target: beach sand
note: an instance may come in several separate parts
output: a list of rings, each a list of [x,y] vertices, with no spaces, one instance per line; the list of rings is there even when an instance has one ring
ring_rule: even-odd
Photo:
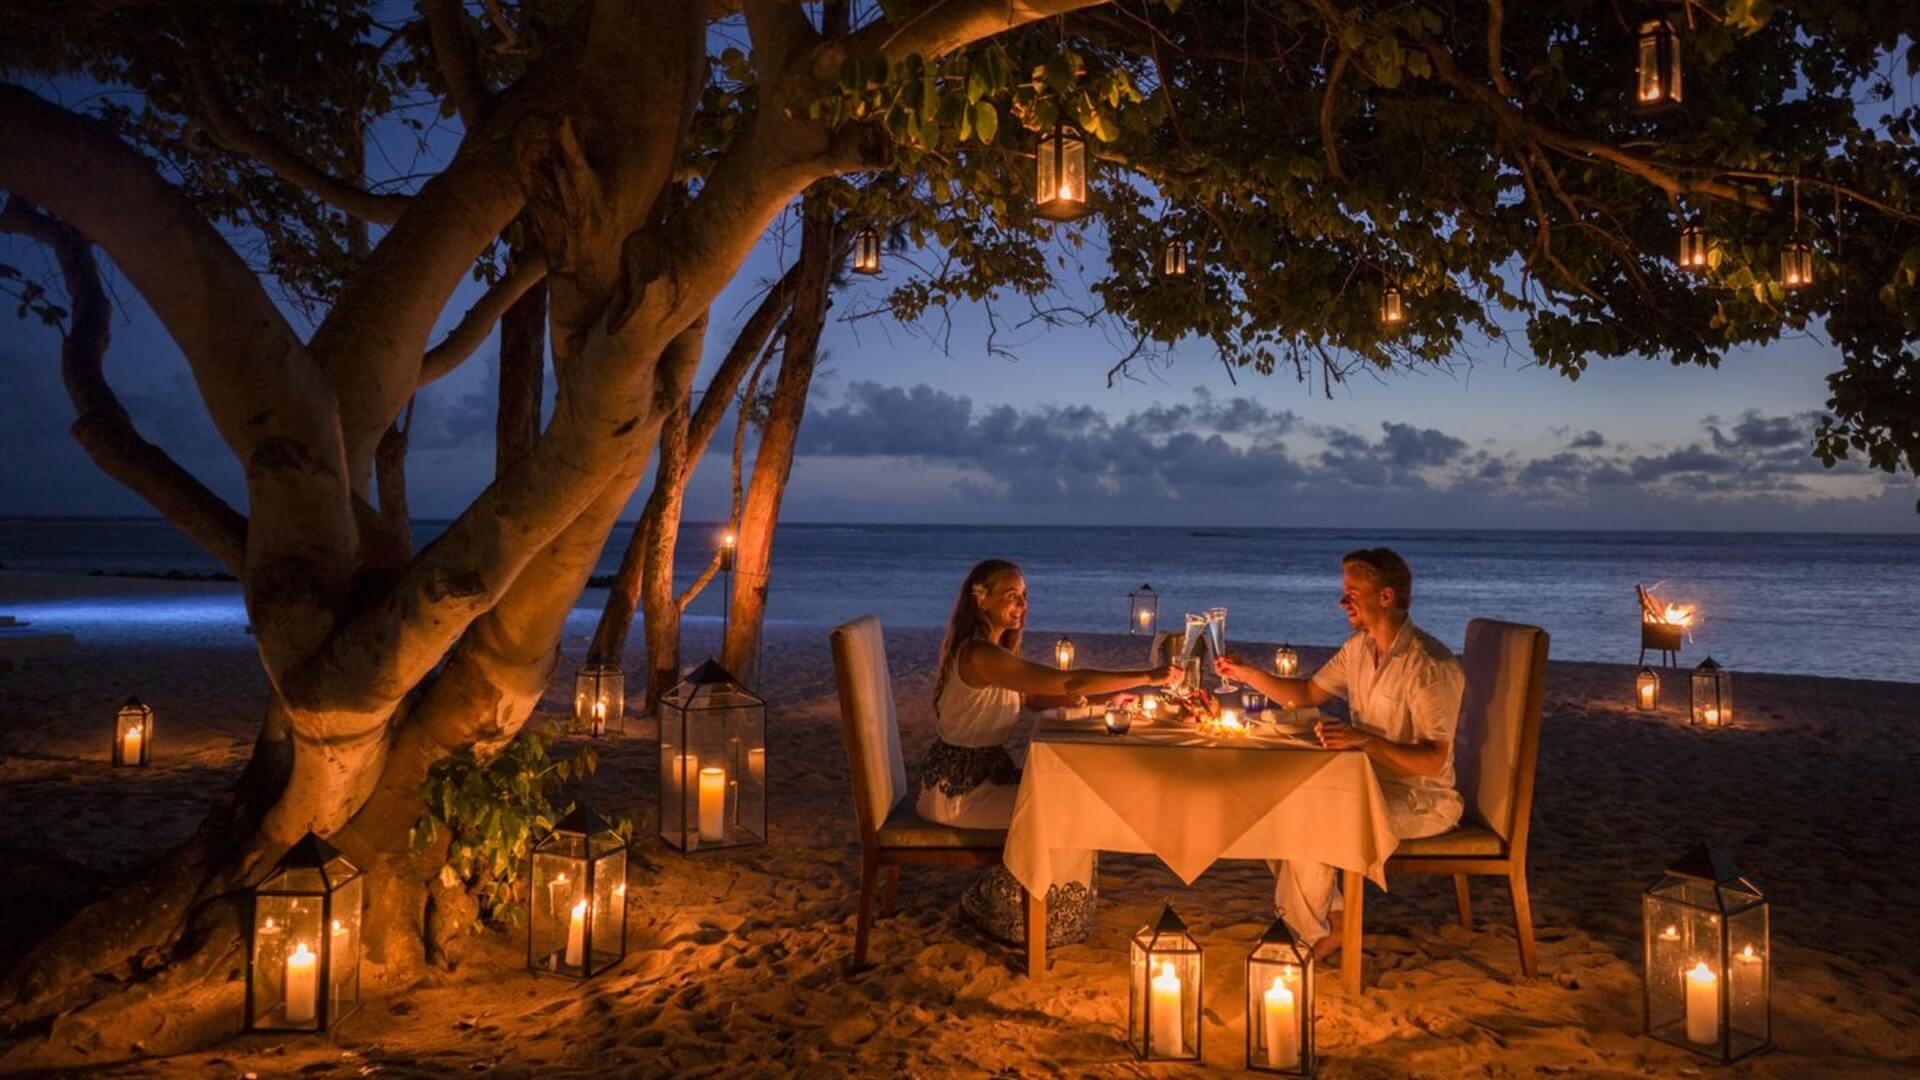
[[[1630,709],[1631,665],[1553,663],[1550,672],[1530,867],[1541,975],[1521,978],[1503,883],[1475,880],[1476,929],[1458,927],[1447,880],[1408,877],[1367,902],[1367,986],[1356,1000],[1325,970],[1317,1031],[1324,1077],[1633,1076],[1895,1077],[1920,1074],[1920,861],[1907,856],[1920,828],[1920,686],[1735,672],[1736,725],[1709,733],[1684,726],[1685,672],[1664,671],[1666,707],[1651,715]],[[1243,957],[1271,918],[1271,877],[1262,863],[1219,863],[1189,887],[1148,856],[1102,856],[1099,929],[1088,943],[1057,949],[1046,981],[1026,979],[1023,954],[984,938],[955,914],[969,870],[904,869],[898,914],[877,924],[870,970],[847,973],[858,881],[858,845],[825,628],[772,626],[762,685],[770,701],[771,840],[765,846],[685,856],[653,839],[659,770],[651,720],[631,720],[625,738],[597,742],[601,768],[582,788],[593,805],[642,817],[632,861],[628,959],[584,985],[526,973],[523,936],[489,931],[458,943],[455,968],[417,987],[386,990],[331,1036],[245,1035],[209,1053],[134,1061],[135,1047],[92,1045],[83,1029],[0,1046],[0,1070],[114,1059],[96,1075],[206,1076],[675,1075],[695,1076],[1194,1075],[1238,1070],[1243,1060]],[[0,610],[77,634],[74,650],[0,677],[0,964],[10,963],[63,914],[187,833],[246,760],[264,687],[231,586],[0,572]],[[1725,1070],[1641,1035],[1640,890],[1701,839],[1723,848],[1772,899],[1775,1051]],[[1169,897],[1206,949],[1204,1067],[1135,1064],[1125,1044],[1127,940]],[[888,628],[895,694],[910,763],[928,739],[935,628]],[[132,690],[157,710],[154,766],[144,770],[107,768],[107,731],[114,706]],[[1145,654],[1142,640],[1070,627],[1083,665],[1132,666]],[[566,659],[540,715],[558,717],[593,619],[570,623]],[[690,623],[687,659],[705,656],[717,627]],[[1040,656],[1057,632],[1039,610],[1027,653]],[[1246,642],[1237,652],[1270,661],[1272,646]],[[1310,669],[1328,650],[1302,649]]]

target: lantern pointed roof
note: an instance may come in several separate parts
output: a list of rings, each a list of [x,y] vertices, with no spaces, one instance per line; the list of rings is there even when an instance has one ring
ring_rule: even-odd
[[[1299,950],[1301,943],[1283,918],[1275,918],[1271,924],[1263,933],[1257,944],[1262,945],[1276,945]]]
[[[146,707],[136,694],[129,694],[120,708],[124,709],[132,708],[141,709]]]
[[[583,804],[576,804],[574,809],[560,819],[553,827],[554,833],[567,832],[590,836],[613,830],[612,826],[595,811]]]
[[[1668,873],[1702,879],[1715,882],[1734,882],[1744,878],[1742,872],[1721,852],[1707,844],[1700,844],[1669,866]]]
[[[719,685],[739,685],[738,680],[713,658],[710,657],[682,680],[685,684],[696,686]]]
[[[1170,901],[1163,902],[1163,909],[1150,928],[1156,938],[1164,935],[1176,934],[1188,937],[1188,929],[1186,925],[1173,910]]]
[[[1710,672],[1722,670],[1722,665],[1718,664],[1709,654],[1696,668],[1696,670]]]
[[[277,863],[278,867],[284,869],[309,869],[322,870],[335,860],[345,859],[341,852],[309,830],[304,837],[293,845]]]

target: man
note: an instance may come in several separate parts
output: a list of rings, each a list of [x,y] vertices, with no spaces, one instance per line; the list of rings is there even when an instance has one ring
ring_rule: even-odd
[[[1344,555],[1340,604],[1355,632],[1310,679],[1279,678],[1230,655],[1215,661],[1219,674],[1265,693],[1276,703],[1290,708],[1318,705],[1337,697],[1347,702],[1351,724],[1322,721],[1314,730],[1322,746],[1335,750],[1358,749],[1372,759],[1386,802],[1389,827],[1400,838],[1432,836],[1455,827],[1465,807],[1455,787],[1453,744],[1464,685],[1463,670],[1448,648],[1410,622],[1412,572],[1403,558],[1388,548],[1370,548]],[[1334,866],[1290,859],[1276,863],[1276,908],[1302,940],[1313,943],[1315,957],[1325,959],[1338,948],[1341,919]]]

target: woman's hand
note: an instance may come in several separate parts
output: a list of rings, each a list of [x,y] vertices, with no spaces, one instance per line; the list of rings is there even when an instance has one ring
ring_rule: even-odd
[[[1248,682],[1251,675],[1258,673],[1258,669],[1233,655],[1216,657],[1214,664],[1215,672],[1226,680],[1237,682]]]
[[[1358,749],[1364,751],[1367,745],[1375,737],[1355,728],[1351,724],[1323,720],[1315,724],[1315,735],[1323,747],[1332,750]]]
[[[1183,681],[1184,675],[1183,667],[1169,663],[1154,670],[1148,681],[1170,690],[1177,689]]]

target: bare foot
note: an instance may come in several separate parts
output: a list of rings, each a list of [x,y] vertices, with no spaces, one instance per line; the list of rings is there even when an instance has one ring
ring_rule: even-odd
[[[1330,932],[1313,944],[1311,951],[1315,961],[1325,961],[1340,949],[1342,943],[1343,911],[1333,911],[1329,917]]]

